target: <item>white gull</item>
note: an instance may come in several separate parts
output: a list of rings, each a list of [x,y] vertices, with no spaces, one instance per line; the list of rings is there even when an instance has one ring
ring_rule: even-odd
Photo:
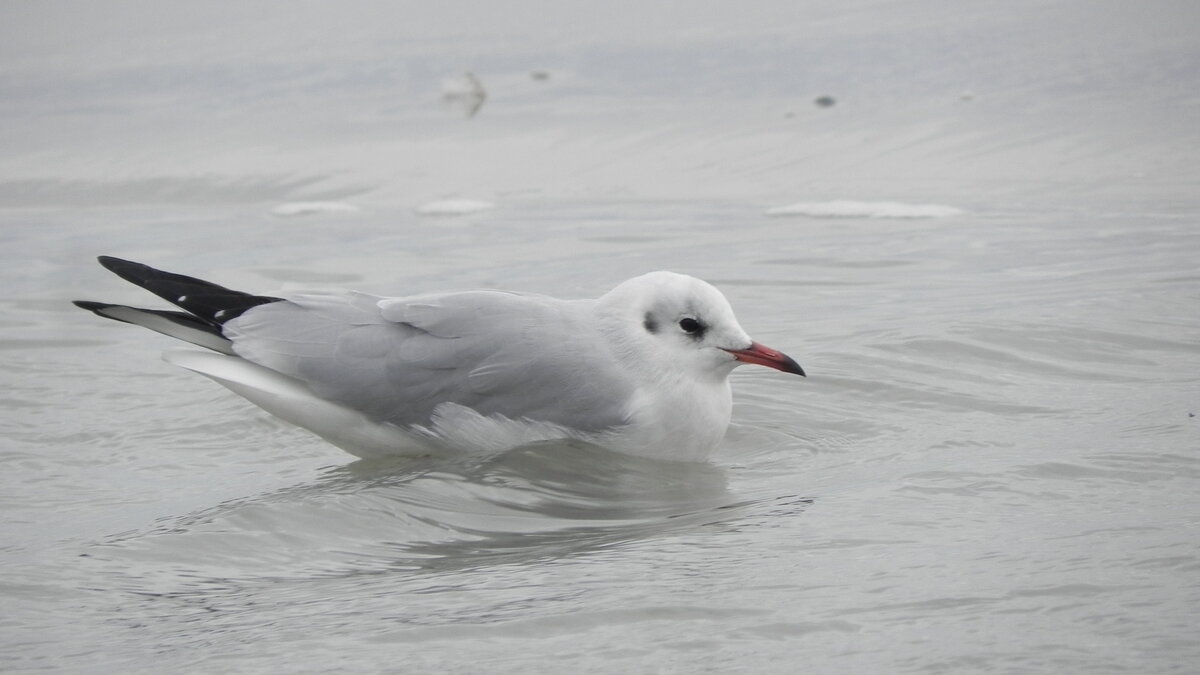
[[[493,451],[541,441],[570,439],[636,455],[675,460],[703,460],[721,442],[731,418],[730,372],[740,364],[757,364],[804,376],[804,371],[792,358],[753,341],[740,327],[726,298],[710,284],[687,275],[658,271],[627,280],[596,300],[563,300],[541,295],[485,290],[386,298],[357,292],[303,292],[261,296],[235,291],[195,278],[157,270],[142,264],[102,255],[102,266],[185,310],[159,310],[88,301],[74,303],[101,316],[139,325],[210,350],[171,350],[165,360],[207,376],[278,417],[309,430],[356,456],[420,455],[448,451]]]

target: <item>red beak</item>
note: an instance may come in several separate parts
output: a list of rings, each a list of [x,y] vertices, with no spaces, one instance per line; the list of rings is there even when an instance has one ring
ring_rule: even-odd
[[[742,350],[725,349],[739,361],[746,363],[762,365],[789,373],[806,376],[800,365],[787,355],[756,342],[752,342],[749,348]]]

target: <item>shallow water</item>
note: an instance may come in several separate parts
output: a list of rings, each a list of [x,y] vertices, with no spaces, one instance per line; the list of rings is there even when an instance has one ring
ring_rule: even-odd
[[[0,663],[5,670],[584,672],[1188,672],[1200,656],[1193,634],[1200,612],[1200,275],[1198,61],[1192,5],[1166,2],[1136,12],[1120,4],[1026,3],[950,14],[936,2],[823,6],[760,4],[681,17],[654,5],[641,16],[476,8],[471,21],[362,5],[363,14],[277,16],[268,10],[190,9],[186,16],[131,8],[94,17],[83,3],[67,22],[33,5],[5,23],[0,174],[2,438]],[[808,380],[748,367],[734,373],[735,423],[709,463],[666,463],[549,444],[483,457],[362,463],[156,357],[169,340],[75,310],[71,298],[145,303],[146,297],[93,263],[104,252],[254,291],[317,286],[396,294],[491,285],[583,298],[650,268],[694,273],[721,287],[751,335],[798,358]],[[439,101],[441,82],[470,68],[490,90],[472,119]],[[553,26],[587,24],[587,36]]]

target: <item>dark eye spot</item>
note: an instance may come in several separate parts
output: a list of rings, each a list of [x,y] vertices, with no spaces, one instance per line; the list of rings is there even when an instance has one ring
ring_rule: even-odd
[[[647,332],[654,334],[658,332],[658,325],[654,318],[651,314],[647,313],[644,318],[643,326]]]
[[[702,336],[707,327],[704,324],[694,318],[686,317],[679,321],[679,327],[686,333],[698,337]]]

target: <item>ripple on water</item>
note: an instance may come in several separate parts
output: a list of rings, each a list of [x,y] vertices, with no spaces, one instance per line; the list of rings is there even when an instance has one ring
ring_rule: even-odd
[[[515,450],[492,457],[397,462],[360,462],[328,471],[317,481],[163,520],[151,528],[113,537],[90,547],[89,558],[125,578],[125,587],[163,593],[215,579],[306,579],[403,569],[432,571],[506,562],[564,557],[736,517],[740,509],[754,508],[751,502],[737,500],[727,489],[725,471],[708,464],[658,462],[587,449],[548,444]]]
[[[326,471],[319,480],[162,520],[150,528],[115,535],[88,546],[79,560],[91,587],[101,594],[90,605],[119,631],[151,621],[155,629],[142,637],[173,645],[259,626],[266,606],[276,621],[312,623],[311,607],[320,606],[322,624],[358,623],[364,610],[393,618],[368,632],[381,638],[427,624],[432,636],[449,636],[466,625],[540,626],[558,614],[544,611],[545,603],[570,608],[587,588],[530,585],[538,570],[573,564],[605,572],[605,561],[621,560],[627,549],[652,543],[666,561],[694,557],[695,534],[774,527],[781,519],[804,512],[812,501],[793,495],[762,494],[748,500],[729,491],[726,472],[710,464],[660,462],[589,449],[546,444],[481,458],[356,463]],[[656,620],[653,608],[641,607],[625,616],[592,606],[580,624]],[[678,620],[712,620],[703,607],[680,606]],[[713,609],[721,616],[735,609]]]

